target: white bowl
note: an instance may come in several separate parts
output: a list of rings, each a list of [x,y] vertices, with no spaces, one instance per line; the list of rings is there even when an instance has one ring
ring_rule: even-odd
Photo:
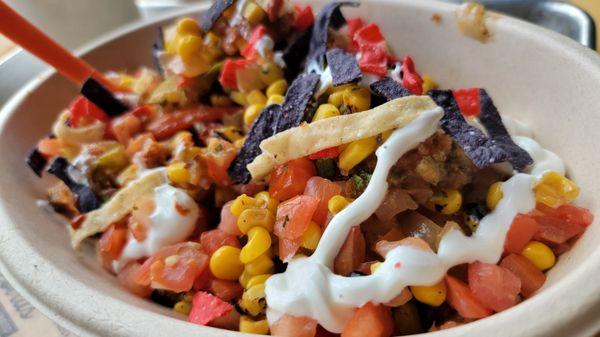
[[[430,1],[379,0],[367,2],[353,12],[379,24],[398,55],[411,54],[420,72],[430,74],[444,87],[478,86],[487,88],[502,112],[528,122],[540,142],[563,157],[571,175],[583,187],[579,203],[599,215],[600,176],[598,166],[600,155],[595,141],[600,127],[600,97],[597,93],[600,83],[600,57],[566,38],[526,23],[498,15],[487,21],[493,36],[485,45],[457,32],[453,5]],[[77,93],[78,89],[56,74],[50,73],[39,77],[25,88],[5,106],[0,115],[0,173],[0,245],[1,271],[15,287],[45,313],[80,336],[237,336],[241,334],[189,324],[166,308],[131,295],[119,286],[115,278],[102,270],[96,262],[91,245],[78,252],[71,251],[64,220],[36,206],[36,200],[44,198],[46,185],[35,177],[24,164],[25,155],[41,136],[47,133],[53,120]],[[434,333],[429,336],[565,336],[592,335],[600,326],[597,315],[600,309],[600,224],[596,221],[570,252],[564,254],[549,275],[547,283],[538,295],[506,311],[464,326]],[[150,47],[156,36],[158,22],[134,25],[95,43],[82,55],[101,70],[132,69],[140,65],[151,66]],[[206,8],[205,4],[187,11],[192,15]],[[435,12],[442,16],[441,24],[430,19]]]

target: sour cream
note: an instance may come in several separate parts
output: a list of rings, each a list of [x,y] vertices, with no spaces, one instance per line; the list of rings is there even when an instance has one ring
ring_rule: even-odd
[[[168,184],[164,184],[154,189],[155,209],[149,218],[150,222],[148,226],[145,240],[139,242],[131,233],[119,259],[113,263],[113,269],[117,272],[131,261],[150,256],[157,252],[162,247],[181,242],[191,235],[194,230],[199,213],[199,208],[193,199],[185,192]]]
[[[326,229],[316,250],[311,257],[299,257],[290,262],[285,273],[272,275],[266,283],[267,317],[271,326],[285,314],[310,317],[331,332],[340,333],[357,308],[369,302],[384,303],[398,296],[407,285],[432,285],[440,281],[452,266],[478,261],[496,264],[501,257],[505,238],[514,217],[519,213],[526,213],[535,208],[535,197],[532,191],[533,184],[545,170],[561,171],[564,167],[559,157],[543,149],[531,138],[520,136],[514,137],[536,161],[530,170],[531,174],[517,173],[503,184],[503,196],[494,211],[481,220],[477,231],[469,238],[459,230],[450,231],[441,239],[437,254],[408,246],[399,246],[389,252],[385,260],[372,275],[353,277],[336,276],[332,271],[333,261],[351,228],[365,221],[381,204],[388,188],[387,178],[389,171],[401,156],[435,133],[443,111],[439,108],[424,113],[403,128],[395,130],[387,141],[376,152],[378,161],[368,187],[362,195],[334,217]]]

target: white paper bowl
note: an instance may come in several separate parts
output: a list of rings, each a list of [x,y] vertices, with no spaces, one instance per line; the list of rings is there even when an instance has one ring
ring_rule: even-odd
[[[596,146],[600,120],[600,57],[566,38],[523,22],[496,15],[487,22],[494,36],[486,45],[468,38],[457,32],[454,16],[455,6],[431,1],[380,0],[366,2],[355,12],[379,24],[397,55],[411,54],[420,72],[430,74],[444,87],[487,87],[502,113],[515,116],[530,124],[540,142],[563,157],[573,178],[583,188],[579,203],[600,215],[596,196],[600,195],[600,152]],[[32,82],[4,107],[0,116],[0,220],[0,245],[1,271],[15,287],[45,313],[80,336],[240,336],[240,334],[190,324],[177,317],[168,309],[129,294],[117,284],[116,278],[101,270],[90,246],[78,253],[71,250],[64,221],[36,206],[36,200],[44,198],[46,185],[35,177],[25,165],[24,158],[36,141],[50,130],[52,121],[77,93],[77,88],[55,74],[46,74]],[[600,326],[597,318],[600,307],[600,224],[596,221],[571,251],[561,257],[558,264],[549,274],[547,283],[538,295],[506,311],[470,324],[436,333],[429,336],[565,336],[590,335]],[[87,60],[102,70],[134,68],[140,65],[151,65],[150,47],[156,36],[158,22],[127,28],[92,45],[84,54]],[[440,14],[443,20],[438,24],[430,20],[434,13]],[[194,13],[206,8],[205,4],[188,12]]]

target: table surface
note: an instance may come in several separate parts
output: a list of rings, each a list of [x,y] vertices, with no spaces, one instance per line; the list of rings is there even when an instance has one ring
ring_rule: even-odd
[[[2,275],[0,275],[0,337],[31,337],[35,336],[54,337],[70,337],[75,335],[67,330],[59,326],[44,316],[15,291]],[[581,7],[589,13],[595,18],[597,25],[600,24],[600,0],[572,0],[571,2]],[[6,39],[4,36],[0,35],[0,58],[15,48],[14,44]],[[600,34],[597,34],[597,47],[600,52]]]

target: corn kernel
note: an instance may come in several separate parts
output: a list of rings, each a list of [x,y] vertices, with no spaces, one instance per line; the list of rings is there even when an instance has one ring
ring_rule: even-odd
[[[262,21],[266,16],[266,12],[259,6],[256,3],[252,2],[248,2],[245,7],[243,11],[243,17],[252,25],[256,24]]]
[[[205,36],[204,40],[204,44],[207,48],[206,47],[207,50],[213,58],[215,58],[219,57],[222,53],[221,43],[221,39],[218,35],[211,31],[209,31]]]
[[[367,110],[370,108],[371,100],[371,95],[369,89],[361,87],[357,87],[353,88],[349,88],[343,91],[343,104],[352,112],[358,112]]]
[[[237,148],[242,148],[242,146],[243,146],[246,139],[246,137],[244,137],[239,139],[235,141],[234,142],[234,146]]]
[[[328,204],[328,209],[332,214],[336,214],[340,212],[348,206],[351,202],[350,200],[346,198],[341,195],[336,195],[329,199]]]
[[[237,91],[233,91],[229,94],[231,99],[231,100],[240,105],[244,106],[248,105],[247,100],[247,94],[243,92]]]
[[[268,97],[267,104],[265,105],[277,104],[282,105],[285,99],[284,96],[280,95],[272,95]]]
[[[248,281],[245,287],[246,289],[259,284],[264,284],[266,281],[272,274],[262,274],[260,275],[252,276]]]
[[[263,191],[258,193],[253,197],[260,200],[263,200],[265,203],[265,207],[274,215],[276,214],[277,208],[279,204],[279,201],[275,199],[270,197],[270,195],[268,191]]]
[[[239,306],[246,312],[255,317],[265,311],[266,305],[265,296],[266,298],[265,289],[265,284],[259,284],[249,288],[243,293],[242,297],[239,301]]]
[[[271,246],[271,238],[269,232],[265,228],[261,227],[253,227],[247,233],[248,237],[248,241],[246,245],[242,248],[240,255],[240,261],[245,264],[250,263],[269,250]]]
[[[106,169],[110,169],[114,171],[119,170],[124,167],[128,165],[128,159],[125,153],[125,148],[120,145],[108,151],[102,155],[98,158],[96,163],[97,167]]]
[[[170,181],[175,184],[185,184],[189,182],[190,178],[190,173],[186,166],[184,162],[175,162],[177,163],[170,164],[167,168],[167,176]]]
[[[249,317],[244,315],[240,317],[239,327],[239,331],[243,333],[266,335],[269,333],[269,328],[268,321],[265,319],[255,321]]]
[[[175,304],[173,308],[174,311],[182,314],[186,316],[188,316],[191,310],[192,305],[190,304],[192,303],[184,301],[180,301],[176,303]]]
[[[494,183],[489,187],[486,198],[486,202],[487,206],[490,210],[494,210],[498,203],[499,203],[503,196],[502,187],[502,182],[499,181]]]
[[[273,231],[274,224],[275,222],[275,218],[272,212],[265,208],[250,208],[243,211],[239,216],[237,222],[238,227],[243,234],[247,233],[254,227],[261,227],[265,229],[269,232]]]
[[[311,221],[308,227],[301,237],[301,246],[312,251],[316,249],[322,235],[322,231],[320,226],[312,221]]]
[[[263,201],[255,198],[250,197],[245,194],[242,194],[235,199],[231,205],[231,211],[234,216],[239,217],[244,210],[252,208],[258,208],[263,205]]]
[[[273,273],[274,269],[274,264],[270,256],[269,251],[256,259],[250,263],[245,265],[244,272],[249,276],[254,276],[264,274],[268,274]]]
[[[349,171],[373,153],[377,149],[377,144],[376,137],[369,137],[363,139],[351,142],[341,153],[339,156],[339,160],[338,165],[341,170],[345,172]]]
[[[283,78],[283,72],[281,68],[272,62],[267,62],[262,64],[260,68],[259,76],[262,81],[265,85],[270,85]]]
[[[253,275],[249,275],[245,270],[240,276],[238,279],[239,282],[245,289],[249,287],[247,286],[252,277],[254,277]]]
[[[546,270],[552,268],[556,262],[556,258],[554,253],[548,246],[543,243],[536,241],[531,241],[526,245],[521,254],[533,263],[537,267],[542,270]]]
[[[235,127],[231,126],[226,126],[228,127],[223,127],[219,129],[219,130],[225,138],[231,142],[234,142],[239,139],[243,138],[243,135],[242,131]]]
[[[264,107],[264,104],[253,104],[249,106],[248,106],[244,112],[244,124],[248,127],[250,127],[254,121],[259,115]]]
[[[246,98],[249,105],[258,104],[265,106],[263,105],[265,105],[267,101],[267,97],[259,90],[252,90],[247,94]]]
[[[281,79],[276,81],[269,85],[266,91],[266,96],[270,97],[274,95],[279,95],[284,96],[286,92],[288,85],[286,80],[285,79]]]
[[[380,134],[380,135],[382,142],[388,141],[387,140],[391,135],[394,130],[392,129],[385,131]]]
[[[177,50],[177,52],[184,62],[192,62],[196,57],[201,50],[203,43],[202,39],[198,36],[188,35],[181,38]]]
[[[355,89],[360,87],[355,83],[349,83],[347,84],[331,87],[331,93],[339,92],[343,92],[347,89]]]
[[[430,207],[441,213],[446,215],[450,215],[456,213],[461,208],[462,204],[462,194],[458,190],[452,189],[447,189],[442,191],[442,194],[433,196],[428,202]]]
[[[422,89],[424,94],[428,92],[430,90],[435,89],[438,87],[437,83],[433,81],[432,77],[429,75],[425,75],[422,77],[423,81]]]
[[[444,281],[443,281],[431,286],[411,286],[410,289],[415,299],[425,304],[436,307],[441,305],[445,301],[446,297],[446,287]]]
[[[343,92],[335,92],[331,94],[330,94],[328,98],[328,103],[338,108],[343,104]]]
[[[337,107],[331,104],[321,104],[317,109],[312,119],[313,123],[315,121],[324,119],[332,117],[339,116],[340,112]]]
[[[371,274],[375,273],[376,270],[380,267],[382,263],[380,262],[376,262],[372,264],[371,263],[370,268]]]
[[[210,259],[209,264],[210,271],[216,278],[226,280],[237,280],[244,270],[244,266],[240,260],[240,249],[232,246],[223,246],[214,252]]]
[[[178,35],[184,35],[188,34],[193,35],[200,35],[201,33],[200,27],[196,21],[193,19],[188,17],[182,19],[178,21],[176,27],[176,31]]]
[[[554,171],[549,171],[540,179],[534,187],[535,197],[536,195],[536,201],[544,204],[550,207],[555,208],[573,201],[579,194],[579,187],[571,180]]]

